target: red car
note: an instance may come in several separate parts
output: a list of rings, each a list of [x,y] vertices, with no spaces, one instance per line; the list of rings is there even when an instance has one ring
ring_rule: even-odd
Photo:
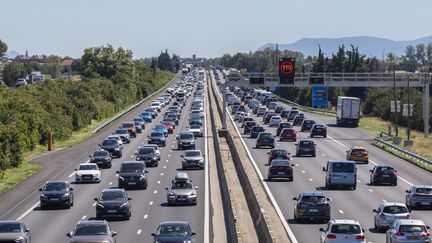
[[[174,122],[168,121],[162,121],[161,124],[164,124],[167,129],[169,134],[173,134],[174,126]]]
[[[292,128],[285,128],[281,131],[280,136],[280,141],[287,140],[293,140],[295,142],[297,139],[297,132]]]
[[[268,113],[264,118],[264,120],[263,120],[265,124],[268,124],[270,120],[272,117],[278,115],[275,113]]]

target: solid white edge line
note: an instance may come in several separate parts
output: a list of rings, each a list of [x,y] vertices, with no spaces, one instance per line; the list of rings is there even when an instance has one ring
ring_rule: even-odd
[[[76,171],[75,171],[68,176],[69,178],[73,177],[76,173]]]
[[[204,214],[204,243],[208,243],[210,242],[209,223],[209,173],[208,156],[209,152],[208,149],[208,145],[207,141],[208,137],[208,128],[207,119],[204,119],[205,127],[205,138],[204,142],[206,154],[205,161],[205,189]],[[205,89],[205,94],[207,90],[208,92],[208,84],[206,84]],[[207,102],[206,101],[207,109],[209,104],[208,102]],[[210,79],[210,83],[212,81],[211,77]],[[209,97],[207,97],[208,101]]]
[[[21,220],[25,217],[36,208],[39,204],[39,202],[36,203],[32,206],[25,212],[20,216],[16,219],[19,221]]]
[[[267,194],[277,213],[292,243],[298,243],[297,239],[295,238],[294,234],[288,224],[286,219],[284,218],[283,214],[276,201],[273,195],[266,182],[265,182],[261,172],[258,167],[256,162],[251,154],[238,129],[227,107],[227,111],[226,113],[230,118],[233,124],[235,129],[239,136],[240,140],[241,140],[244,147],[245,148],[249,158],[252,162],[256,172],[258,175],[265,189]],[[222,97],[219,91],[217,93],[220,99],[222,100]]]

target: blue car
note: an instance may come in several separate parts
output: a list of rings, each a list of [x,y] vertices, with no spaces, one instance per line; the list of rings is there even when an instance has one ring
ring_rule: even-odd
[[[141,116],[145,122],[152,122],[153,116],[152,118],[152,114],[149,112],[144,112],[140,114],[142,115]]]
[[[182,221],[169,221],[165,222],[161,222],[156,232],[151,234],[154,242],[186,242],[195,243],[195,237],[196,233],[192,232],[188,222]]]
[[[157,132],[162,132],[166,138],[168,135],[168,130],[164,124],[159,124],[155,126],[153,130]]]

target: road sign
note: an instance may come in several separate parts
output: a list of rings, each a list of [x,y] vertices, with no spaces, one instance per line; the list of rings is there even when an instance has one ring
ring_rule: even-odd
[[[403,116],[408,117],[408,108],[408,104],[403,104]],[[414,104],[410,104],[410,108],[409,109],[410,109],[409,116],[412,116],[413,112],[413,108]]]
[[[323,86],[313,86],[312,89],[312,106],[315,107],[326,107],[328,102],[328,88]]]
[[[395,111],[395,102],[392,100],[390,104],[390,108],[392,113],[394,113]],[[396,112],[400,112],[400,101],[398,101],[400,100],[396,101],[396,107],[397,111]]]
[[[295,71],[295,59],[293,58],[283,58],[279,60],[279,72],[280,84],[292,84],[294,83]]]

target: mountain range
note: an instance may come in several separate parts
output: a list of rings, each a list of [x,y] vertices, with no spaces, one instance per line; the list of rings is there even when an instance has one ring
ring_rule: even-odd
[[[394,53],[399,56],[403,55],[405,53],[405,49],[409,44],[414,46],[421,43],[425,44],[432,43],[432,36],[429,36],[413,40],[403,41],[397,41],[384,38],[365,36],[358,36],[354,37],[330,38],[303,38],[291,44],[278,44],[279,50],[289,50],[302,52],[306,56],[310,55],[315,56],[318,54],[319,44],[325,56],[331,56],[332,53],[336,53],[339,45],[345,45],[345,49],[350,49],[352,45],[359,48],[360,53],[364,54],[368,57],[376,57],[381,58],[390,52]],[[269,43],[260,47],[258,51],[266,48],[270,48],[274,49],[276,45],[275,43]]]

